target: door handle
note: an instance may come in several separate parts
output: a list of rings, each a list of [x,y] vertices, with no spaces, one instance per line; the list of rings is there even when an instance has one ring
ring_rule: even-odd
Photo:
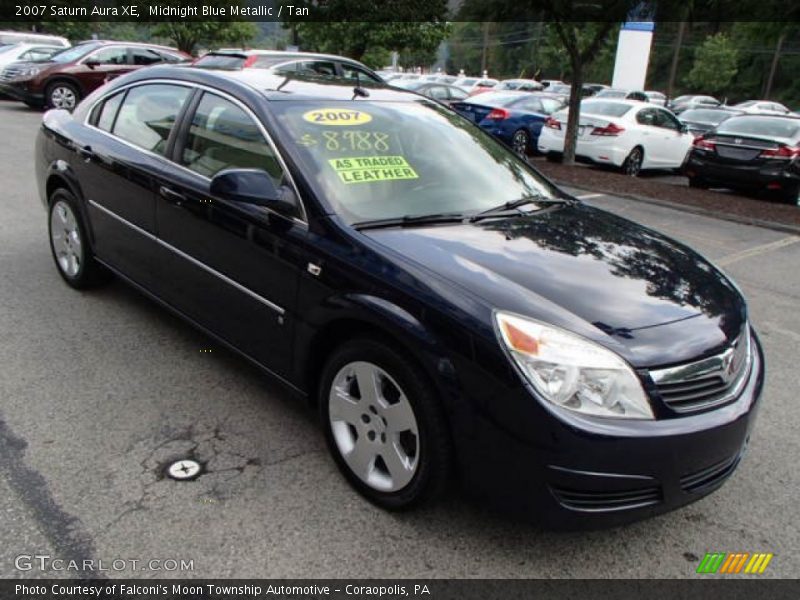
[[[90,162],[96,156],[92,149],[90,145],[85,145],[87,146],[78,147],[77,150],[78,155],[86,162]]]
[[[181,206],[182,202],[186,200],[186,197],[182,194],[166,186],[161,186],[159,189],[159,195],[165,200],[178,206]]]

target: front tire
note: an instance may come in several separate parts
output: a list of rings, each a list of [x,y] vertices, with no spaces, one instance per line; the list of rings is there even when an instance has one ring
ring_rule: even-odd
[[[632,177],[637,177],[641,172],[644,155],[644,153],[641,147],[638,146],[633,148],[624,162],[622,166],[622,169],[625,174]]]
[[[48,218],[48,228],[51,252],[59,273],[66,283],[76,289],[87,289],[105,281],[108,277],[108,273],[93,257],[86,228],[82,220],[77,201],[73,195],[62,187],[51,194]]]
[[[47,86],[45,95],[47,104],[50,108],[67,110],[71,112],[74,110],[80,100],[80,92],[74,84],[67,82],[57,81]]]
[[[439,402],[425,373],[413,362],[381,342],[370,339],[359,339],[344,344],[333,353],[323,371],[319,396],[320,415],[329,449],[340,470],[353,487],[370,501],[383,508],[393,510],[407,509],[433,499],[443,491],[449,479],[451,456],[449,434]]]
[[[787,204],[795,206],[800,204],[800,186],[794,186],[789,188],[784,191],[779,195],[779,199],[781,203]]]

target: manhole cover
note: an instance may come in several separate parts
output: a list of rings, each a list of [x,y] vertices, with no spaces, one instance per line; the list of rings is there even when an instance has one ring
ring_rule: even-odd
[[[202,470],[200,463],[191,459],[183,459],[174,462],[168,466],[166,472],[169,477],[176,480],[190,480],[199,476]]]

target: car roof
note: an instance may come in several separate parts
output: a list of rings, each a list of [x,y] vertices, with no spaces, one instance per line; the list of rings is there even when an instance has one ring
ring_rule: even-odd
[[[216,87],[223,91],[233,92],[238,86],[240,92],[251,95],[254,93],[268,101],[298,100],[341,101],[389,101],[420,100],[420,95],[388,85],[364,81],[360,87],[368,91],[369,97],[354,99],[354,83],[333,80],[313,79],[301,76],[288,77],[277,75],[266,69],[245,69],[237,71],[196,69],[186,65],[158,65],[134,71],[129,75],[113,80],[109,85],[109,90],[117,81],[126,84],[156,79],[160,80],[171,79]]]
[[[180,51],[176,48],[158,44],[143,42],[133,42],[114,40],[84,40],[75,44],[75,46],[94,44],[101,46],[120,45],[131,47],[156,48],[163,50],[174,52],[178,52]]]
[[[235,56],[239,55],[244,57],[255,56],[273,56],[277,58],[286,58],[287,60],[307,58],[318,58],[330,60],[347,61],[347,62],[358,63],[358,61],[343,56],[321,53],[317,53],[297,51],[285,51],[257,49],[237,49],[225,48],[227,49],[213,50],[208,52],[202,56],[215,55],[230,55]]]

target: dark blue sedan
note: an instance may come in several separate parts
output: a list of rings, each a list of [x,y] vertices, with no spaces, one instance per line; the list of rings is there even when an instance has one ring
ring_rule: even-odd
[[[505,91],[482,93],[462,102],[452,103],[452,108],[510,146],[517,154],[524,155],[536,149],[539,135],[544,122],[549,115],[565,106],[563,98],[553,94]]]

